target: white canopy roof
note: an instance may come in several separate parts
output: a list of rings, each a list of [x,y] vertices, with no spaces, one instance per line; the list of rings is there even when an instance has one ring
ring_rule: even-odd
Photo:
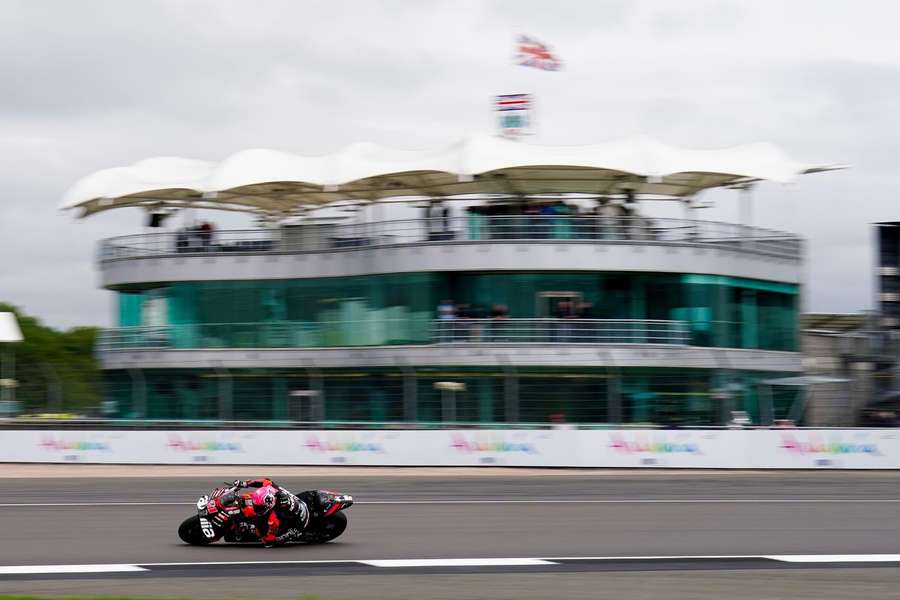
[[[9,342],[18,342],[23,340],[23,337],[14,313],[10,312],[0,312],[0,343]]]
[[[192,206],[286,214],[340,200],[373,201],[389,197],[412,196],[444,197],[465,194],[503,194],[526,195],[556,193],[614,194],[630,189],[637,193],[685,198],[705,189],[760,180],[788,183],[800,174],[829,170],[841,167],[808,165],[791,160],[778,147],[764,142],[717,150],[693,150],[678,148],[644,137],[588,146],[538,146],[485,135],[474,135],[441,150],[403,151],[368,143],[353,144],[336,153],[322,156],[303,156],[266,149],[243,150],[218,163],[174,157],[149,158],[129,166],[102,170],[83,178],[66,192],[61,209],[81,209],[81,216],[123,206]]]

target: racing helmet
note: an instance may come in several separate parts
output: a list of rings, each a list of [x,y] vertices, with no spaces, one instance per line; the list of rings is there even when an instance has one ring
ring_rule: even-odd
[[[276,489],[272,486],[267,485],[259,488],[252,493],[252,501],[254,510],[257,514],[264,515],[271,511],[276,506]]]

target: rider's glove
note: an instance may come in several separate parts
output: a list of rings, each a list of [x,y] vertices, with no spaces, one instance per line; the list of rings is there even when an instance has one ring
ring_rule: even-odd
[[[281,490],[278,495],[278,501],[281,508],[295,515],[301,512],[301,502],[299,498],[293,494],[285,490]]]
[[[244,480],[242,480],[237,479],[232,482],[233,487],[238,488],[243,488],[247,487],[247,482]]]

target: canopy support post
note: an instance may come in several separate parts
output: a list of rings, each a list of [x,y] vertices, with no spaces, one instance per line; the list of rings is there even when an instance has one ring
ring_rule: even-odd
[[[753,222],[753,209],[752,186],[751,184],[744,184],[739,188],[740,202],[740,224],[747,227],[751,227]]]

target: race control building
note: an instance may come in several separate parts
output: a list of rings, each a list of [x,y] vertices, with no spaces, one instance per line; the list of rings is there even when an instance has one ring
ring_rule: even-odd
[[[746,203],[750,187],[761,181],[788,182],[803,174],[830,169],[796,163],[768,143],[701,151],[674,148],[646,138],[582,147],[539,146],[475,135],[438,151],[399,151],[369,144],[355,144],[334,155],[308,157],[267,150],[244,150],[218,163],[162,157],[88,175],[67,192],[62,207],[83,216],[131,206],[144,209],[153,231],[103,240],[98,254],[102,286],[118,295],[118,326],[103,333],[97,348],[105,378],[106,408],[112,417],[145,419],[357,423],[643,423],[705,425],[724,423],[735,409],[747,411],[755,423],[784,418],[798,391],[769,383],[802,372],[798,333],[804,245],[798,235],[695,218],[699,194],[711,188],[735,188]],[[229,231],[181,218],[195,209],[242,211],[257,216],[255,228]],[[685,218],[661,218],[652,213],[662,200],[682,203]]]

